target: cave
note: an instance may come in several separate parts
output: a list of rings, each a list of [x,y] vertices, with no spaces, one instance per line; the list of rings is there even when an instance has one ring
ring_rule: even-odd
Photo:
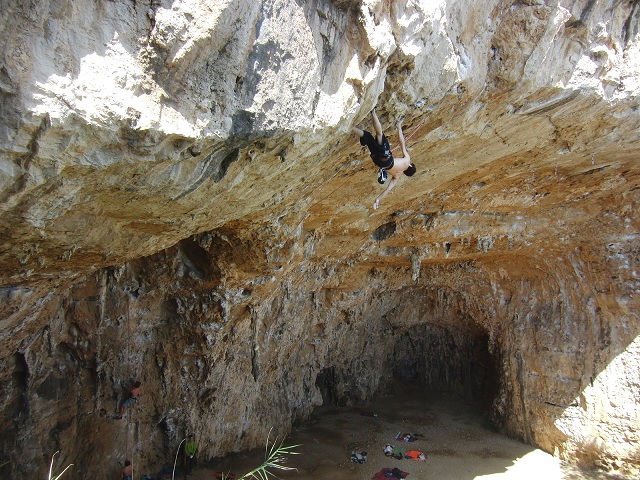
[[[470,402],[479,404],[487,413],[497,396],[500,377],[497,367],[501,362],[492,356],[489,350],[489,336],[481,330],[465,332],[452,332],[445,327],[423,324],[399,335],[394,352],[393,377],[405,383],[419,385],[428,391],[452,393]]]
[[[322,398],[322,405],[327,405],[342,406],[346,404],[337,397],[337,385],[338,381],[335,376],[335,367],[328,367],[318,373],[315,383],[319,390]]]
[[[521,1],[261,0],[165,2],[5,0],[0,25],[0,232],[0,478],[45,478],[55,451],[55,471],[73,462],[64,478],[117,476],[126,458],[133,458],[138,474],[166,463],[189,432],[204,440],[198,453],[203,461],[241,454],[264,445],[265,437],[289,435],[323,408],[358,409],[403,386],[457,399],[479,409],[496,432],[561,462],[631,479],[640,474],[639,323],[640,195],[640,8],[637,1]],[[394,163],[382,185],[370,150],[358,140],[363,130],[385,134]],[[119,413],[134,379],[142,382],[141,397]]]
[[[396,384],[417,386],[434,394],[443,393],[452,394],[479,407],[488,414],[499,391],[500,376],[499,367],[501,363],[489,350],[489,336],[483,328],[470,322],[461,322],[453,328],[445,322],[434,324],[421,321],[410,327],[393,328],[389,326],[385,333],[392,339],[388,361],[390,365],[384,365],[379,375],[386,378],[386,383],[381,383],[377,393],[389,392]],[[344,365],[339,362],[318,372],[315,384],[322,395],[322,405],[345,406],[355,405],[372,399],[350,394],[349,385],[357,384],[356,371],[344,369]],[[375,346],[384,344],[378,342]],[[359,390],[354,385],[354,391]]]

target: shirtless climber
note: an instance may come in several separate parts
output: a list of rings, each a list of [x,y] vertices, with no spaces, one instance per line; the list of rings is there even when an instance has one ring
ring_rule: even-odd
[[[404,156],[402,157],[393,157],[391,153],[389,142],[383,133],[381,124],[374,109],[372,112],[373,124],[376,136],[375,137],[369,132],[353,126],[352,132],[359,137],[361,145],[368,147],[373,161],[380,169],[378,176],[378,183],[383,184],[386,182],[389,173],[392,177],[387,187],[376,199],[372,208],[377,209],[381,200],[394,188],[399,178],[401,173],[411,177],[416,171],[416,166],[410,162],[410,156],[407,150],[400,120],[395,122],[398,132],[398,140]]]
[[[132,463],[128,460],[126,460],[124,466],[121,471],[121,476],[122,480],[132,480],[133,470]]]
[[[141,381],[137,381],[129,388],[127,388],[128,393],[128,397],[123,403],[120,408],[120,418],[124,413],[126,408],[133,404],[133,403],[137,401],[137,398],[141,392]]]

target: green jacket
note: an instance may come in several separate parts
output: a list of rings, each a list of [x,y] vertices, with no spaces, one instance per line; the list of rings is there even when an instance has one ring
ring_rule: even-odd
[[[187,441],[184,448],[185,452],[186,455],[191,456],[195,456],[197,449],[197,445],[195,441]]]

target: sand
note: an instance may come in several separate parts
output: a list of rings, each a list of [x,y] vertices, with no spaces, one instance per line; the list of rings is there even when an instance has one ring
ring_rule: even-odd
[[[409,473],[408,480],[511,480],[608,479],[617,478],[600,472],[581,470],[529,445],[496,433],[478,410],[454,397],[445,396],[429,397],[416,389],[406,388],[404,394],[384,396],[372,404],[362,408],[336,408],[322,407],[316,411],[308,424],[294,430],[286,440],[285,445],[301,444],[295,449],[302,454],[289,457],[287,465],[298,469],[290,472],[273,471],[281,479],[318,480],[354,479],[368,480],[384,467],[395,467]],[[200,465],[193,473],[192,480],[211,480],[216,471],[234,472],[238,477],[260,464],[264,456],[264,448],[232,455],[209,465]],[[385,457],[383,449],[386,443],[408,450],[423,451],[427,457],[425,462]],[[394,439],[395,435],[401,431],[420,435],[415,442],[405,443]],[[350,459],[353,450],[367,452],[366,464],[353,463]],[[362,413],[377,413],[377,418],[364,415]]]

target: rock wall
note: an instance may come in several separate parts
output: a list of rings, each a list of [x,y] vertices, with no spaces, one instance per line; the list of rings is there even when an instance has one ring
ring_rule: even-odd
[[[638,471],[638,255],[640,38],[638,1],[328,1],[126,1],[4,0],[0,20],[0,183],[2,247],[0,251],[0,416],[0,463],[11,478],[43,476],[52,452],[61,449],[60,462],[75,462],[73,477],[115,475],[123,458],[132,457],[139,472],[164,465],[187,431],[196,432],[206,458],[261,445],[272,427],[280,435],[322,403],[358,404],[387,389],[396,377],[480,399],[500,429],[566,459],[634,476]],[[370,129],[369,111],[375,104],[394,147],[393,120],[402,115],[416,176],[403,178],[377,211],[370,208],[379,190],[371,160],[348,131],[355,125]],[[114,419],[130,379],[141,379],[144,393],[123,419]]]

